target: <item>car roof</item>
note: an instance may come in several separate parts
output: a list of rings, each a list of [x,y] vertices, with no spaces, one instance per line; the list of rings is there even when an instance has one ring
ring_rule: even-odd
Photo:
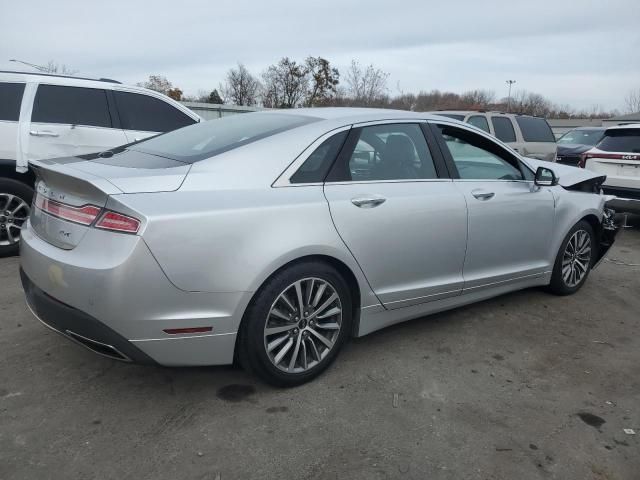
[[[139,86],[126,85],[115,80],[103,78],[99,79],[94,79],[74,76],[53,74],[46,74],[39,72],[0,71],[0,82],[11,82],[40,83],[50,85],[106,89],[121,91],[126,92],[140,93],[161,99],[166,102],[170,103],[187,115],[195,120],[202,118],[187,107],[161,93]]]
[[[625,129],[640,129],[640,123],[631,123],[629,124],[624,124],[612,126],[607,128],[606,131],[612,130]]]
[[[428,113],[399,110],[376,108],[346,107],[315,107],[311,108],[277,109],[255,112],[252,114],[275,114],[296,115],[316,118],[322,120],[333,120],[358,123],[372,121],[396,120],[409,119],[426,120],[449,121],[439,116]]]
[[[579,127],[576,127],[569,131],[582,130],[588,130],[599,131],[603,131],[607,129],[607,127],[601,126],[583,126]]]

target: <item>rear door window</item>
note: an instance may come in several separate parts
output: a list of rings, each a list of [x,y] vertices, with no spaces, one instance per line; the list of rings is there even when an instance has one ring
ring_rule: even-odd
[[[166,102],[148,95],[117,91],[114,91],[114,94],[122,125],[125,130],[156,132],[166,132],[178,129],[196,123],[196,121],[170,104]]]
[[[603,151],[616,152],[640,153],[640,128],[635,129],[613,129],[606,132],[605,136],[602,141],[595,147]]]
[[[490,131],[488,123],[486,117],[482,115],[475,115],[468,118],[466,122],[477,127],[483,130],[488,133],[490,133]]]
[[[555,143],[555,137],[551,129],[545,119],[536,117],[521,116],[517,116],[516,119],[522,133],[524,141],[529,142],[551,142]]]
[[[38,88],[34,102],[32,117],[32,122],[39,123],[63,124],[102,127],[112,127],[112,121],[108,105],[106,90],[100,89],[41,84]]]
[[[357,136],[357,142],[339,155],[343,157],[337,161],[334,168],[330,174],[328,181],[353,181],[357,182],[368,181],[431,179],[438,178],[434,162],[423,132],[418,124],[385,124],[363,127],[353,131]]]
[[[500,140],[506,143],[512,142],[516,142],[516,137],[512,122],[509,118],[505,117],[490,117],[494,128],[495,136]]]
[[[0,121],[18,121],[25,84],[23,83],[0,83]]]

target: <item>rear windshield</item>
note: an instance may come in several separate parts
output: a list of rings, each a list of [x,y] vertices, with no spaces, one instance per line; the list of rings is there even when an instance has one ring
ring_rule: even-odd
[[[616,129],[608,130],[605,134],[605,136],[597,146],[597,148],[604,151],[619,152],[640,153],[640,128],[634,129]]]
[[[267,113],[244,113],[200,123],[166,133],[132,145],[128,149],[161,156],[187,163],[193,163],[268,137],[289,130],[305,125],[318,120],[317,118],[298,115]]]
[[[542,118],[523,116],[517,116],[516,118],[525,142],[555,142],[555,137],[547,122]]]

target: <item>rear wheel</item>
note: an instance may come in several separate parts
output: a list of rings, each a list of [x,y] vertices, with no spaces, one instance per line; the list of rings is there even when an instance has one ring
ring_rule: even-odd
[[[18,254],[19,248],[20,233],[22,228],[25,224],[30,212],[30,207],[34,192],[28,185],[13,179],[0,178],[0,257],[4,257]]]
[[[270,384],[277,386],[296,386],[314,378],[327,368],[337,355],[351,329],[352,305],[347,284],[337,271],[329,265],[321,262],[304,262],[289,267],[277,273],[267,281],[257,293],[246,313],[239,339],[240,360],[244,367],[253,372]]]
[[[575,225],[569,232],[565,238],[558,252],[549,288],[554,293],[560,295],[568,295],[574,293],[581,288],[587,278],[592,266],[596,248],[595,237],[593,229],[589,223],[583,220]]]

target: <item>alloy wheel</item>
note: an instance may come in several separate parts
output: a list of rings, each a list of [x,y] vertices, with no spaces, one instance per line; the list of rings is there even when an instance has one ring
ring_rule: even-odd
[[[0,246],[10,246],[19,242],[21,230],[25,223],[30,213],[30,206],[21,198],[11,194],[0,192]]]
[[[562,262],[562,276],[563,280],[568,287],[574,287],[580,283],[587,274],[591,260],[591,238],[588,232],[584,230],[577,230],[570,238],[565,249]]]
[[[264,345],[271,363],[279,369],[288,373],[302,373],[315,367],[332,351],[338,339],[342,325],[342,306],[340,298],[335,288],[325,280],[313,277],[299,280],[291,284],[280,293],[271,307],[266,320],[264,331]]]

